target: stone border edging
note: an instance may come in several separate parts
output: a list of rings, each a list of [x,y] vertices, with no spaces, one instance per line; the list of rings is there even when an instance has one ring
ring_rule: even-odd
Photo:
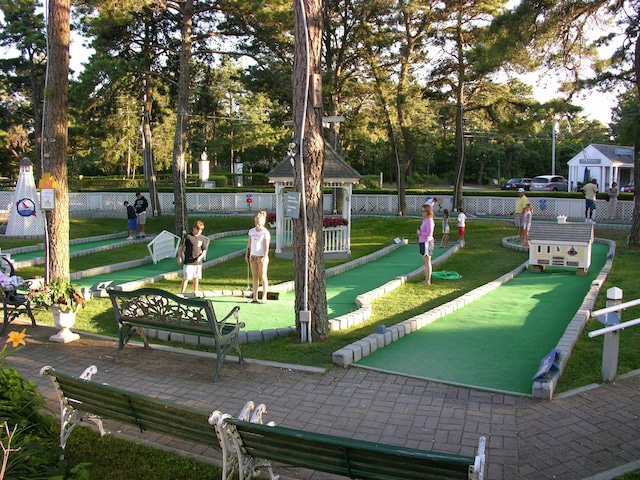
[[[595,304],[601,288],[611,270],[617,245],[615,241],[599,238],[595,238],[595,242],[609,245],[609,250],[605,264],[594,281],[592,282],[591,287],[574,317],[569,323],[564,333],[558,342],[555,348],[560,352],[560,356],[557,374],[543,381],[533,381],[532,394],[534,398],[551,400],[559,379],[567,364],[572,351],[584,329]]]
[[[384,347],[446,315],[472,302],[501,285],[509,281],[528,267],[528,260],[520,266],[496,280],[475,289],[457,299],[435,308],[424,314],[413,317],[386,329],[385,333],[375,333],[342,348],[333,353],[332,360],[335,365],[346,367],[377,350]],[[532,395],[535,398],[551,400],[557,382],[567,364],[571,353],[589,318],[602,285],[611,269],[616,248],[616,242],[596,237],[595,242],[606,244],[610,247],[605,264],[596,278],[592,283],[590,289],[576,314],[570,322],[555,348],[560,351],[560,361],[558,373],[551,378],[542,382],[533,382]],[[509,244],[508,240],[515,237],[506,237],[502,242],[505,247],[520,251],[527,248],[520,245]]]

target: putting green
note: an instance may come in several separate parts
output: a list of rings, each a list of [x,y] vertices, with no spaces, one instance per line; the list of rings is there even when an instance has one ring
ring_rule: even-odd
[[[327,278],[326,283],[326,290],[328,309],[328,318],[332,319],[356,310],[355,297],[375,289],[401,275],[407,274],[417,269],[422,265],[417,244],[411,244],[399,248],[376,260],[362,265],[340,274]],[[246,323],[247,330],[264,330],[288,327],[294,325],[295,321],[294,307],[295,297],[294,291],[280,293],[278,300],[269,301],[265,304],[254,304],[232,297],[210,297],[215,306],[220,305],[216,310],[217,314],[221,316],[237,305],[241,307],[240,319]],[[437,247],[434,253],[434,259],[445,253],[449,249]]]
[[[356,363],[361,366],[423,378],[486,389],[527,394],[531,394],[532,380],[543,357],[554,348],[582,303],[592,283],[604,265],[609,249],[607,245],[595,243],[592,248],[592,263],[586,276],[576,275],[575,270],[556,267],[547,268],[543,273],[534,273],[528,270],[474,302],[373,353]]]
[[[136,267],[104,274],[79,279],[73,282],[82,287],[90,287],[97,283],[113,281],[115,285],[139,280],[170,272],[181,271],[182,267],[178,265],[175,258],[166,258],[155,264],[151,263]],[[242,250],[246,247],[247,237],[243,235],[219,238],[211,241],[210,247],[207,251],[207,260],[216,259],[237,251]],[[118,263],[117,250],[114,250],[114,263]]]

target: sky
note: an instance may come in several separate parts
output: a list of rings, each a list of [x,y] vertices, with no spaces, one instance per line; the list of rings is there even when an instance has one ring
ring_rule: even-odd
[[[590,119],[598,120],[606,126],[611,120],[612,109],[617,105],[617,95],[615,91],[601,92],[594,90],[585,91],[575,96],[572,100],[572,104],[582,107],[584,109],[582,115]],[[565,95],[559,91],[559,81],[544,74],[532,73],[521,78],[522,81],[532,86],[534,90],[534,97],[538,102],[543,102],[560,97],[564,99]]]

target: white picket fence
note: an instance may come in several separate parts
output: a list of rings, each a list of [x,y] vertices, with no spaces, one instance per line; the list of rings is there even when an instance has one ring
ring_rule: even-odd
[[[189,213],[225,213],[232,212],[249,214],[260,210],[275,211],[276,205],[275,193],[251,193],[252,204],[246,204],[247,193],[187,193],[187,208]],[[69,209],[71,214],[79,216],[86,213],[96,214],[107,217],[125,217],[124,200],[134,201],[133,193],[121,192],[69,192]],[[546,216],[552,218],[564,214],[569,219],[584,219],[584,200],[577,198],[561,198],[529,197],[536,216]],[[398,214],[398,196],[394,194],[378,194],[356,193],[351,197],[352,217],[364,214]],[[516,197],[484,196],[465,196],[463,206],[468,215],[511,216],[515,206]],[[633,210],[633,201],[618,201],[615,219],[619,221],[630,221]],[[407,215],[420,215],[420,209],[426,197],[422,195],[407,195]],[[174,213],[174,193],[159,193],[159,204],[163,215]],[[13,191],[0,191],[0,214],[7,215],[13,202]],[[434,205],[435,215],[440,216],[444,208],[452,209],[452,196],[437,197],[441,202]],[[607,201],[597,200],[596,220],[603,219],[608,207]],[[324,210],[327,215],[336,215],[332,210],[333,203],[331,194],[324,194]]]

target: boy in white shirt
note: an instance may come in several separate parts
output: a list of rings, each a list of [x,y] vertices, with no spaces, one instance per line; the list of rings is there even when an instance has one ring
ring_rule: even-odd
[[[464,239],[466,222],[467,216],[465,215],[462,207],[459,207],[458,210],[457,225],[459,237],[459,243],[464,246],[465,241]]]

